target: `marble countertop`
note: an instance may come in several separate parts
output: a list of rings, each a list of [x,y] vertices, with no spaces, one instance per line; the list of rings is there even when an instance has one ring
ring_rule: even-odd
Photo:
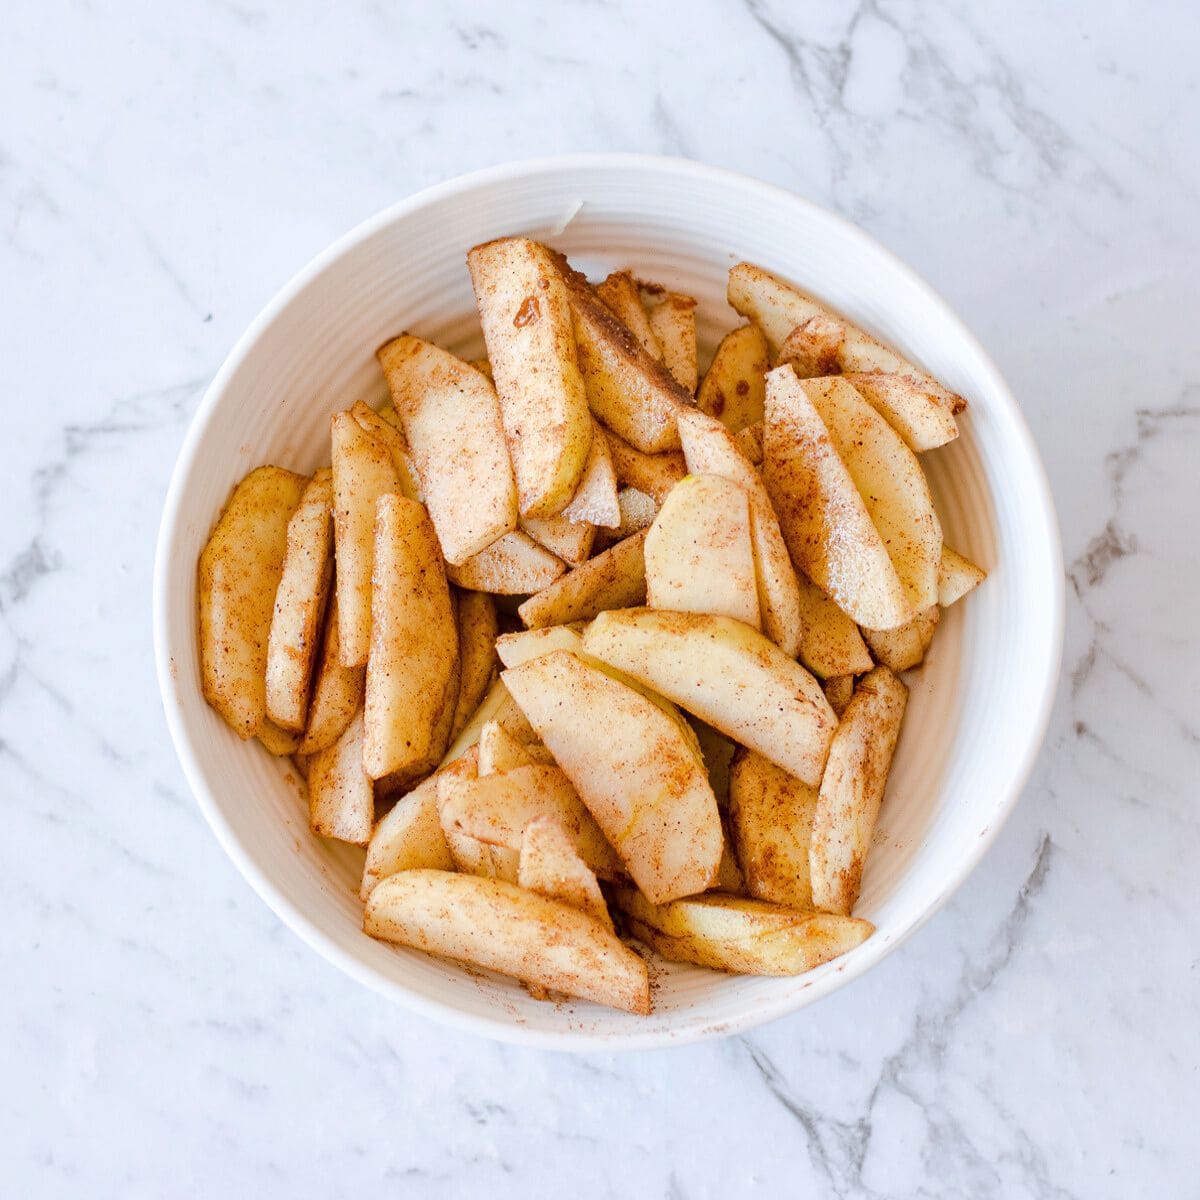
[[[257,4],[256,0],[59,5],[20,0],[5,13],[6,65],[0,76],[0,354],[5,386],[6,515],[0,522],[0,796],[4,822],[0,956],[0,1192],[5,1196],[322,1196],[355,1194],[665,1196],[1173,1197],[1196,1194],[1199,1035],[1200,659],[1190,598],[1200,586],[1195,475],[1200,457],[1200,345],[1195,281],[1200,271],[1200,11],[1194,4],[890,2],[804,6],[765,3],[504,5]],[[983,339],[1021,399],[1054,482],[1070,573],[1064,682],[1040,764],[1012,821],[950,906],[875,971],[820,1005],[743,1037],[664,1052],[573,1057],[496,1045],[424,1022],[355,985],[284,930],[225,859],[187,791],[165,731],[151,660],[149,601],[154,537],[173,458],[208,379],[255,312],[302,263],[362,217],[431,182],[502,159],[593,148],[689,155],[776,181],[857,220],[930,279]]]

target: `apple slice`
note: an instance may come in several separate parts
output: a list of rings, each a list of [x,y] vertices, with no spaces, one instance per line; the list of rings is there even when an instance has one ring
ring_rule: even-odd
[[[761,755],[740,748],[731,763],[729,817],[731,833],[748,895],[796,909],[808,909],[813,907],[809,863],[809,844],[819,791],[786,772]]]
[[[823,688],[832,708],[840,720],[853,694],[855,683],[855,676],[847,674],[830,677],[823,681]]]
[[[342,665],[350,667],[366,664],[371,636],[371,598],[376,502],[385,494],[405,493],[406,482],[385,442],[366,429],[349,411],[333,415],[330,426],[334,507],[334,538],[339,648]]]
[[[842,372],[880,372],[906,375],[930,398],[953,415],[966,407],[965,400],[942,386],[933,377],[822,303],[759,267],[743,262],[731,268],[728,280],[728,301],[733,308],[762,327],[774,352],[783,360],[782,349],[797,327],[807,326],[811,347],[812,369],[806,373],[820,376],[838,370]],[[788,351],[793,360],[798,349],[794,340]]]
[[[616,480],[606,433],[597,421],[593,421],[593,436],[581,479],[574,495],[560,515],[564,519],[579,523],[586,523],[606,529],[615,529],[620,522]]]
[[[695,474],[718,475],[742,486],[748,498],[751,523],[750,527],[762,627],[768,636],[791,658],[802,650],[804,627],[801,621],[799,583],[766,488],[758,473],[740,449],[734,436],[715,418],[696,409],[680,415],[678,425],[688,470]]]
[[[579,628],[568,625],[552,625],[545,627],[501,635],[496,641],[496,651],[505,667],[516,667],[529,660],[562,648],[578,653],[583,650],[583,638]]]
[[[645,573],[643,547],[645,533],[628,537],[556,580],[520,605],[518,614],[527,627],[532,628],[588,620],[602,610],[643,603],[645,595]]]
[[[565,993],[645,1016],[651,1010],[646,963],[595,919],[571,906],[499,880],[432,870],[411,870],[390,876],[374,887],[366,907],[364,931],[370,936],[495,970],[546,990]]]
[[[527,823],[523,834],[519,860],[518,882],[521,887],[567,904],[588,914],[609,930],[614,932],[612,920],[594,873],[576,850],[573,840],[560,821],[543,815]]]
[[[585,651],[637,679],[743,745],[756,750],[809,784],[818,784],[837,720],[817,680],[758,631],[730,618],[694,613],[665,612],[647,609],[602,612],[589,626],[584,638]]]
[[[952,412],[935,398],[908,374],[873,372],[846,373],[845,378],[888,423],[914,452],[926,451],[948,443],[958,436],[958,428]]]
[[[653,497],[660,505],[669,493],[683,478],[687,471],[683,455],[677,451],[649,454],[644,453],[619,437],[611,433],[607,435],[616,479],[621,487],[633,487]]]
[[[459,565],[447,564],[446,571],[449,578],[457,587],[501,595],[522,595],[544,589],[562,575],[566,568],[562,560],[545,549],[524,532],[517,530],[500,538],[484,550]]]
[[[596,286],[596,293],[613,314],[635,337],[649,356],[659,362],[663,362],[663,353],[641,300],[637,283],[628,271],[612,272],[604,281]]]
[[[438,815],[438,777],[434,774],[397,801],[391,810],[377,823],[370,837],[359,897],[365,901],[376,884],[382,879],[403,870],[424,868],[450,870],[453,863]]]
[[[702,891],[714,878],[720,861],[723,837],[719,813],[695,736],[673,706],[656,701],[569,651],[559,650],[504,671],[501,678],[570,781],[643,892],[657,902]]]
[[[943,544],[938,573],[938,604],[944,607],[948,607],[977,586],[986,578],[987,573],[955,550]]]
[[[862,944],[874,931],[874,925],[864,920],[818,912],[792,910],[762,901],[720,894],[688,897],[669,904],[656,905],[633,889],[623,888],[614,895],[615,904],[624,913],[630,932],[668,960],[691,963],[740,974],[787,976],[801,974]]]
[[[662,363],[650,356],[634,334],[613,315],[584,276],[573,269],[562,255],[551,251],[570,296],[579,369],[585,383],[588,405],[604,425],[643,452],[652,454],[677,448],[679,443],[675,422],[676,413],[691,405],[691,398]]]
[[[460,683],[451,726],[450,741],[456,739],[478,707],[496,675],[495,645],[497,634],[497,616],[493,597],[483,592],[465,591],[456,595],[454,607],[460,657]]]
[[[648,606],[672,611],[711,613],[732,617],[756,628],[760,628],[759,604],[751,536],[749,502],[744,488],[718,475],[691,475],[678,484],[667,497],[646,535],[644,550]]]
[[[695,393],[698,380],[697,345],[695,309],[697,301],[692,297],[667,290],[659,285],[642,282],[638,286],[642,306],[661,351],[662,360],[678,384],[690,395]]]
[[[764,334],[757,325],[751,323],[735,329],[726,335],[718,347],[711,364],[700,385],[697,400],[699,410],[720,420],[733,434],[763,420],[765,399],[765,375],[770,366],[768,345]]]
[[[801,385],[819,414],[880,535],[915,612],[937,603],[939,566],[942,550],[942,532],[925,475],[915,454],[889,424],[842,377],[802,380]]]
[[[380,347],[375,354],[385,375],[421,481],[422,493],[447,563],[460,564],[517,527],[517,494],[495,389],[484,375],[444,349],[405,333]]]
[[[778,517],[784,539],[794,563],[860,625],[876,629],[895,628],[912,617],[914,609],[882,537],[807,389],[789,365],[771,371],[767,377],[763,478]]]
[[[891,671],[881,665],[860,680],[847,707],[833,741],[814,816],[810,850],[810,873],[814,905],[827,912],[850,914],[859,896],[862,876],[907,702],[907,688]]]
[[[859,675],[871,669],[873,662],[862,633],[852,619],[803,574],[797,572],[799,604],[803,633],[798,657],[806,667],[822,680],[839,675]]]
[[[555,253],[525,237],[507,237],[472,248],[467,257],[519,497],[520,514],[524,516],[552,516],[563,510],[576,491],[587,462],[593,427],[577,359],[568,295],[558,272]]]
[[[431,771],[441,759],[449,741],[459,691],[460,667],[458,632],[435,529],[422,504],[391,493],[379,499],[375,528],[370,648],[365,681],[363,766],[373,780],[391,776],[396,783],[409,784]]]
[[[536,740],[536,735],[498,677],[491,685],[475,712],[454,740],[444,756],[440,765],[444,766],[455,761],[469,752],[475,752],[484,726],[490,721],[496,721],[518,740],[522,742]]]
[[[571,837],[575,849],[596,873],[611,880],[624,876],[620,861],[565,773],[558,766],[535,764],[511,768],[503,773],[466,778],[444,775],[439,786],[440,817],[444,831],[463,834],[488,844],[519,852],[525,826],[538,816],[548,816],[560,821]]]
[[[560,516],[537,518],[521,518],[520,528],[542,547],[569,565],[577,565],[587,560],[591,553],[595,535],[595,525],[573,521]]]
[[[241,739],[248,739],[268,728],[266,705],[266,675],[269,637],[276,598],[287,553],[288,527],[308,482],[304,477],[276,467],[259,467],[244,478],[232,492],[200,556],[198,567],[198,605],[201,678],[204,697]]]
[[[614,536],[618,540],[623,540],[650,527],[658,510],[658,504],[652,496],[634,487],[623,487],[618,495],[618,501],[621,520]]]
[[[923,661],[939,624],[940,610],[936,604],[920,611],[907,623],[893,630],[862,631],[876,661],[896,673],[914,668]]]
[[[491,720],[483,725],[478,745],[478,776],[483,777],[495,774],[503,774],[518,767],[532,766],[540,764],[553,765],[553,760],[548,751],[537,743],[524,743],[510,733],[499,721]]]
[[[371,837],[374,814],[374,786],[363,765],[364,727],[361,711],[334,744],[314,755],[308,763],[309,818],[312,831],[320,836],[366,846]]]

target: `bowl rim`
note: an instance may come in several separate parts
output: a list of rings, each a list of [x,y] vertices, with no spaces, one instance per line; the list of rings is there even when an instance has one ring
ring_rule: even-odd
[[[600,152],[545,156],[502,163],[459,175],[416,192],[364,219],[316,255],[275,293],[240,336],[205,391],[188,427],[171,475],[157,537],[152,587],[153,637],[157,678],[169,733],[186,780],[216,840],[252,888],[282,922],[314,950],[359,983],[442,1025],[515,1044],[577,1052],[647,1049],[730,1036],[780,1018],[816,1002],[863,975],[916,932],[942,908],[974,870],[1010,816],[1034,769],[1051,717],[1061,671],[1065,624],[1065,583],[1060,532],[1048,477],[1028,423],[1001,373],[964,321],[921,275],[869,233],[845,217],[786,188],[733,170],[673,156]],[[181,709],[170,700],[175,687],[169,631],[171,550],[184,522],[180,503],[205,435],[230,381],[265,331],[323,270],[380,230],[410,214],[465,191],[514,180],[583,170],[659,172],[701,183],[729,184],[818,215],[890,262],[938,309],[948,328],[976,355],[990,391],[1007,409],[1037,486],[1028,506],[1043,522],[1052,571],[1045,611],[1052,624],[1040,693],[1031,700],[1023,750],[1014,763],[986,834],[975,839],[934,901],[887,940],[871,938],[850,957],[827,990],[814,994],[801,992],[766,1002],[737,1017],[627,1033],[537,1030],[498,1016],[472,1015],[413,992],[398,982],[385,979],[326,934],[287,899],[236,838],[206,782]]]

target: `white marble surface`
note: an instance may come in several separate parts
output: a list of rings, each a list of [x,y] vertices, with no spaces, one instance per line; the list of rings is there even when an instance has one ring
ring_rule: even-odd
[[[1200,700],[1192,597],[1200,582],[1195,475],[1200,458],[1200,357],[1195,280],[1200,269],[1200,12],[1193,3],[789,4],[470,4],[46,3],[6,5],[0,96],[0,322],[7,514],[0,522],[0,898],[0,1195],[86,1197],[403,1194],[742,1196],[752,1194],[974,1197],[1179,1197],[1197,1194]],[[506,158],[580,149],[629,149],[696,156],[782,183],[859,221],[921,270],[964,315],[1005,370],[1038,436],[1058,500],[1071,581],[1064,683],[1039,769],[999,842],[947,910],[877,970],[824,1004],[743,1038],[635,1057],[554,1055],[492,1045],[412,1017],[349,982],[281,927],[223,857],[187,792],[165,734],[152,668],[148,601],[154,536],[173,456],[206,383],[255,311],[300,264],[360,218],[432,181]]]

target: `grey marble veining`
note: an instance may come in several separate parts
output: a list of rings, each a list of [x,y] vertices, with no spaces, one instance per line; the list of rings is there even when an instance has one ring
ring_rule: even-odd
[[[379,1187],[403,1195],[780,1195],[1079,1198],[1196,1195],[1199,1106],[1200,655],[1191,612],[1200,577],[1195,476],[1200,457],[1200,361],[1195,280],[1200,272],[1200,11],[1192,4],[769,3],[485,5],[195,3],[49,6],[20,0],[5,13],[6,66],[0,74],[0,362],[4,383],[5,519],[0,522],[0,798],[4,820],[0,981],[0,1196],[344,1195]],[[153,541],[173,457],[205,385],[255,311],[295,269],[351,224],[424,184],[501,159],[590,148],[691,154],[784,184],[859,221],[922,271],[975,328],[1019,395],[1053,479],[1069,567],[1069,620],[1063,686],[1036,777],[995,847],[946,910],[874,972],[819,1006],[741,1038],[666,1052],[570,1057],[499,1046],[437,1028],[367,993],[303,947],[248,890],[206,829],[178,771],[161,716],[148,635]]]

